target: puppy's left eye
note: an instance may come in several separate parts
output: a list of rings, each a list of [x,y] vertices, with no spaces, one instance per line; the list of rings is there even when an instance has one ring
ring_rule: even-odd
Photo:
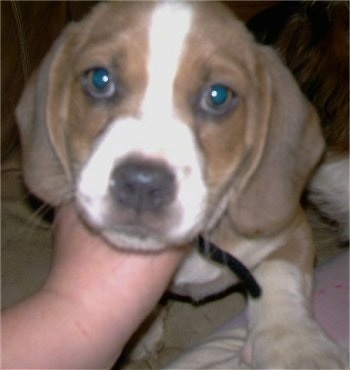
[[[107,68],[101,67],[96,67],[91,69],[84,73],[82,82],[85,90],[88,94],[94,98],[99,99],[109,98],[113,96],[116,92],[116,84],[112,75]]]
[[[224,85],[220,84],[215,84],[204,90],[200,99],[200,109],[210,114],[217,115],[221,115],[227,113],[233,109],[237,105],[238,97],[235,92],[228,87]]]

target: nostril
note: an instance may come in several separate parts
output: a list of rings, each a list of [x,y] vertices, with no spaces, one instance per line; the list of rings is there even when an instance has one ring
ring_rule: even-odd
[[[117,202],[125,207],[130,208],[138,213],[147,212],[152,212],[157,211],[171,203],[175,195],[175,177],[171,170],[164,164],[152,161],[129,159],[116,167],[111,176],[111,190],[113,197]]]
[[[113,184],[114,188],[117,189],[118,193],[118,199],[122,202],[120,203],[124,204],[129,200],[127,199],[131,199],[136,196],[135,195],[136,190],[134,185],[130,182],[124,181],[126,182],[116,181],[114,179]]]

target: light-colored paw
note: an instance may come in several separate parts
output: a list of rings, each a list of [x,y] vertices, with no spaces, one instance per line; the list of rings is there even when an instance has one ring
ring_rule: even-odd
[[[254,369],[262,369],[349,369],[349,359],[347,351],[334,342],[316,325],[311,325],[309,323],[303,327],[301,324],[296,327],[291,326],[267,328],[248,340],[249,346],[251,349],[251,361]]]

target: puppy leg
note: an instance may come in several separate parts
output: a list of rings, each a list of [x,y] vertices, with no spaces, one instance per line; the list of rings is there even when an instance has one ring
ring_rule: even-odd
[[[313,317],[311,311],[312,267],[312,253],[305,253],[305,248],[311,248],[306,244],[311,242],[307,224],[296,230],[297,237],[292,238],[291,244],[272,256],[272,258],[260,265],[254,273],[262,287],[263,291],[262,297],[257,300],[250,300],[248,312],[249,318],[249,337],[244,353],[249,354],[253,368],[314,369],[336,369],[348,368],[348,360],[346,352],[330,339]]]

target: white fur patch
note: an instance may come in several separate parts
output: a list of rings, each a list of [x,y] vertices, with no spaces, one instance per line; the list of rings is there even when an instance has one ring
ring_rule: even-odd
[[[191,8],[183,3],[171,3],[163,3],[157,7],[152,17],[149,38],[148,75],[148,85],[141,110],[142,114],[149,123],[152,122],[158,125],[164,124],[163,120],[167,119],[173,115],[173,87],[175,78],[182,59],[186,38],[190,30],[192,17]]]

